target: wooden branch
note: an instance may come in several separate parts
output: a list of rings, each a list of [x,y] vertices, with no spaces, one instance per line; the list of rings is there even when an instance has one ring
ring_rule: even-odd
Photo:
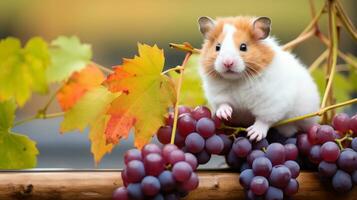
[[[110,199],[114,189],[122,185],[120,171],[105,171],[69,171],[37,172],[32,171],[16,172],[0,172],[0,199],[13,200],[25,199],[26,200],[104,200]],[[244,199],[244,192],[238,181],[239,175],[237,173],[226,171],[198,171],[200,182],[199,188],[190,193],[186,199],[195,200],[218,200],[223,199],[227,200]],[[300,186],[299,192],[294,197],[295,200],[299,200],[312,199],[317,200],[321,199],[348,200],[356,199],[357,194],[357,188],[345,194],[337,194],[330,188],[324,186],[322,181],[318,177],[317,173],[307,172],[302,172],[298,179]]]

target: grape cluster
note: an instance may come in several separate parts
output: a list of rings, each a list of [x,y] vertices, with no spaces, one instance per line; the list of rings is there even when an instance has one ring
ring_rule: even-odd
[[[179,115],[177,123],[177,132],[175,136],[175,144],[186,152],[189,152],[195,155],[197,159],[199,164],[203,164],[207,163],[210,159],[212,154],[221,155],[227,154],[231,146],[232,142],[227,135],[223,134],[217,134],[216,129],[219,128],[221,123],[219,119],[211,116],[211,111],[207,107],[203,106],[199,106],[193,109],[184,106],[180,106],[178,110],[179,110]],[[157,132],[157,136],[159,141],[163,144],[168,144],[170,141],[173,123],[173,113],[169,113],[169,114],[166,120],[166,125],[160,128]]]
[[[194,171],[198,165],[196,157],[190,153],[185,153],[172,144],[168,144],[161,148],[155,144],[146,144],[142,150],[132,149],[127,151],[124,156],[125,167],[121,174],[124,186],[119,188],[114,191],[113,196],[113,200],[141,200],[145,199],[160,200],[177,200],[187,195],[189,191],[196,189],[199,183],[198,176]]]
[[[357,138],[352,138],[357,132],[357,115],[351,118],[346,113],[339,113],[333,119],[332,126],[326,125],[321,125],[317,124],[312,126],[307,133],[298,135],[298,146],[301,154],[307,156],[310,162],[316,165],[320,176],[325,179],[329,179],[332,181],[332,185],[335,190],[339,192],[346,192],[352,189],[353,185],[357,184]]]

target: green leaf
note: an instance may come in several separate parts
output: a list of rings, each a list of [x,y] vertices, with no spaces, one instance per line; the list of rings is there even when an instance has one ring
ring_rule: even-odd
[[[109,105],[115,98],[119,96],[119,94],[110,92],[104,86],[100,86],[87,92],[69,111],[65,113],[63,122],[61,124],[61,132],[73,131],[77,129],[81,131],[98,118],[99,115],[103,114],[106,109]]]
[[[5,131],[9,130],[9,129],[12,125],[14,121],[15,116],[16,104],[11,100],[7,100],[9,101],[0,102],[0,132],[1,130]]]
[[[92,56],[91,46],[87,44],[81,44],[79,39],[76,36],[68,37],[61,36],[56,39],[51,43],[52,47],[51,46],[50,52],[52,64],[47,71],[47,76],[50,82],[61,81],[67,79],[73,72],[78,71],[85,67],[89,62]]]
[[[194,54],[190,58],[185,68],[183,81],[181,91],[180,100],[180,104],[185,105],[192,106],[203,105],[207,104],[204,94],[201,80],[198,69],[199,65],[199,55]],[[177,82],[179,75],[179,74],[173,71],[172,70],[169,74],[169,75],[174,78],[176,82]]]
[[[30,98],[32,91],[43,93],[47,93],[48,87],[46,77],[46,69],[49,63],[49,55],[47,45],[45,41],[37,37],[30,39],[24,48],[21,48],[21,44],[18,39],[10,37],[0,41],[0,101],[7,100],[11,98],[15,99],[17,103],[21,106]]]

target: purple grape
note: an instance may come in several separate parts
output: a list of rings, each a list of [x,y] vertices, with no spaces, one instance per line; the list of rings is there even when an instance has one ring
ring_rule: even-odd
[[[198,162],[197,159],[193,154],[189,153],[185,153],[185,161],[191,166],[193,170],[196,170],[198,166]]]
[[[232,146],[232,142],[233,143],[231,139],[228,138],[230,137],[226,136],[228,135],[222,134],[217,135],[221,138],[224,144],[224,147],[220,154],[221,155],[227,155],[229,152]]]
[[[214,135],[216,128],[213,120],[209,118],[204,117],[200,119],[197,122],[196,126],[196,130],[202,137],[206,139],[209,138]]]
[[[321,147],[320,151],[321,157],[324,161],[331,162],[335,162],[338,158],[340,154],[340,150],[338,146],[335,142],[325,142]]]
[[[178,150],[177,146],[172,144],[168,144],[164,146],[162,150],[162,155],[165,161],[165,163],[168,163],[169,161],[170,153],[174,150]]]
[[[321,161],[322,160],[320,152],[321,146],[319,145],[314,145],[310,150],[309,156],[309,160],[314,164],[319,164]]]
[[[185,160],[185,156],[183,151],[178,149],[171,151],[171,153],[169,155],[169,160],[168,160],[171,165],[173,165],[178,162],[183,161]]]
[[[357,185],[357,170],[353,172],[352,175],[352,179],[355,185]]]
[[[171,126],[173,126],[174,118],[174,113],[172,112],[170,112],[165,119],[165,125],[173,127]]]
[[[307,136],[310,143],[313,144],[319,144],[319,140],[317,134],[317,133],[319,130],[321,126],[320,124],[315,124],[313,125],[309,128]]]
[[[129,199],[128,194],[128,192],[126,188],[125,187],[121,187],[119,188],[118,188],[114,191],[113,196],[113,200],[127,200]]]
[[[225,158],[227,165],[231,167],[231,168],[238,169],[240,168],[242,163],[240,159],[237,157],[233,151],[232,149],[228,154],[228,155],[225,156]]]
[[[200,165],[208,163],[211,157],[211,155],[206,151],[204,150],[199,153],[195,154],[196,158],[197,158],[198,164],[202,164]]]
[[[268,140],[264,138],[265,139],[259,140],[261,141],[255,142],[253,144],[253,149],[256,150],[263,150],[261,149],[266,148],[270,145],[269,144]]]
[[[288,169],[289,167],[289,169],[291,173],[291,177],[293,178],[297,178],[299,176],[300,172],[300,167],[298,163],[294,161],[290,160],[286,161],[284,164]]]
[[[286,144],[284,145],[285,151],[285,159],[288,160],[296,160],[298,155],[298,149],[296,145],[294,144]]]
[[[252,169],[247,169],[245,170],[240,173],[239,180],[240,184],[246,189],[249,189],[250,187],[251,182],[254,177],[254,174]]]
[[[151,153],[156,153],[161,155],[162,151],[160,147],[157,145],[152,143],[148,143],[150,144],[147,144],[143,147],[141,151],[142,153],[142,157],[145,158],[146,156],[147,155]]]
[[[356,170],[357,170],[357,154],[355,151],[351,150],[346,150],[342,151],[339,157],[337,162],[339,167],[345,171],[349,173],[351,173]]]
[[[181,188],[185,190],[186,191],[191,191],[197,188],[199,184],[199,180],[197,175],[196,173],[192,173],[190,177],[186,182],[182,183]]]
[[[254,160],[260,157],[264,157],[265,155],[265,153],[263,151],[259,150],[255,150],[251,151],[247,157],[247,164],[248,162],[249,166],[252,166]]]
[[[340,113],[336,115],[335,115],[332,122],[332,126],[338,131],[342,133],[343,133],[347,132],[350,128],[350,117],[345,113]]]
[[[270,186],[267,191],[265,196],[265,200],[283,200],[284,196],[283,192],[282,190],[275,187]]]
[[[188,151],[192,153],[197,153],[201,152],[204,149],[205,145],[205,141],[203,137],[197,133],[195,132],[193,132],[188,135],[185,141],[185,143],[187,150]]]
[[[269,177],[270,173],[272,169],[272,164],[269,159],[268,159],[265,157],[259,157],[253,161],[252,168],[255,175],[258,176]]]
[[[255,176],[252,180],[250,184],[250,190],[256,195],[263,195],[268,189],[269,185],[268,181],[265,177],[261,176]]]
[[[176,182],[171,171],[166,170],[162,172],[158,177],[161,187],[162,191],[166,192],[170,192],[174,191],[176,186]]]
[[[351,141],[351,146],[354,151],[357,151],[357,138],[353,138],[352,143]]]
[[[140,182],[145,176],[145,169],[144,165],[141,161],[135,160],[133,160],[129,162],[126,167],[126,174],[129,182],[133,183]]]
[[[297,145],[297,138],[293,137],[292,138],[288,138],[284,143],[285,145],[288,144],[292,144]]]
[[[334,139],[334,133],[335,131],[331,126],[327,125],[321,125],[316,134],[317,134],[318,145],[319,144],[323,144],[329,141],[334,141],[335,137]]]
[[[250,190],[246,191],[246,199],[249,200],[264,200],[264,196],[262,195],[256,195],[251,191],[253,190]]]
[[[206,140],[205,147],[206,151],[210,154],[216,154],[218,155],[222,151],[224,147],[224,143],[220,136],[216,136],[218,135],[214,135],[212,136]]]
[[[212,118],[213,122],[214,120],[215,126],[217,129],[221,127],[222,124],[221,119],[220,119],[216,116],[214,115]]]
[[[242,158],[247,156],[250,152],[252,148],[252,146],[250,142],[247,138],[243,137],[238,137],[234,142],[232,148],[234,152],[236,155],[237,156]]]
[[[211,113],[211,112],[207,107],[203,106],[198,106],[191,112],[193,113],[191,113],[194,119],[198,120],[204,117],[209,118],[212,116]]]
[[[267,148],[266,153],[266,157],[272,162],[273,166],[277,165],[282,164],[285,162],[285,149],[283,145],[279,143],[271,143]]]
[[[127,151],[124,156],[124,160],[125,164],[129,164],[127,163],[133,160],[137,160],[141,161],[142,160],[141,151],[137,149],[131,149]]]
[[[181,134],[177,131],[176,135],[175,133],[175,137],[174,144],[179,148],[181,148],[185,146],[185,137],[181,136]]]
[[[159,193],[160,194],[158,194],[155,196],[148,199],[150,200],[164,200],[164,196],[163,195]]]
[[[335,163],[331,163],[324,161],[320,162],[320,163],[318,167],[318,171],[320,176],[329,178],[333,176],[334,176],[337,171],[337,165]]]
[[[291,196],[297,193],[299,188],[299,183],[295,180],[297,179],[290,179],[289,183],[288,184],[284,189],[284,195],[289,196]]]
[[[302,153],[304,155],[308,155],[312,146],[312,142],[311,144],[308,138],[307,134],[299,134],[297,138],[297,142],[298,148],[301,154]]]
[[[180,116],[178,120],[178,125],[177,123],[178,130],[180,135],[185,138],[187,135],[193,132],[195,132],[196,124],[196,120],[191,116],[187,114],[184,114]]]
[[[161,186],[159,181],[156,177],[152,176],[147,176],[142,180],[141,185],[141,187],[144,194],[148,196],[154,196],[160,192]]]
[[[163,170],[164,172],[164,161],[161,155],[160,155],[156,153],[149,153],[144,159],[144,163],[147,176],[148,175],[154,176],[158,176]]]
[[[176,180],[180,182],[187,182],[190,177],[193,171],[191,167],[187,162],[181,161],[173,165],[172,172],[173,175]]]
[[[129,184],[127,188],[129,199],[142,200],[144,199],[144,196],[142,192],[141,185],[140,183],[134,183],[136,184],[131,183],[133,184]]]
[[[352,183],[351,176],[347,173],[342,170],[338,170],[334,176],[333,175],[332,181],[332,185],[334,189],[338,192],[343,193],[347,192],[351,190],[353,185]]]
[[[161,126],[157,132],[157,137],[160,142],[160,143],[165,144],[169,144],[171,140],[172,127],[170,126],[163,126],[162,128]]]
[[[349,126],[353,133],[356,134],[357,134],[357,114],[355,115],[354,116],[350,118]]]
[[[290,169],[283,165],[278,165],[273,167],[269,178],[269,181],[271,184],[272,185],[279,188],[285,188],[292,176],[291,175]]]
[[[122,172],[121,171],[121,176],[124,186],[127,187],[127,186],[130,182],[127,177],[127,171],[125,166]]]
[[[184,106],[180,105],[178,108],[178,115],[180,115],[186,113],[191,113],[192,111],[192,109],[186,106]]]

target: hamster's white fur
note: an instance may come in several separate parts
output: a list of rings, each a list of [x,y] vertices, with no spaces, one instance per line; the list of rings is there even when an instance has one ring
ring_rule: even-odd
[[[210,76],[204,73],[201,66],[200,72],[203,82],[203,86],[207,100],[217,115],[226,116],[230,116],[235,124],[248,127],[248,136],[253,140],[260,140],[266,137],[268,129],[275,123],[281,120],[306,114],[317,111],[319,108],[320,99],[317,87],[305,66],[292,54],[283,50],[273,38],[269,37],[261,41],[270,46],[274,52],[274,56],[272,62],[263,70],[259,76],[255,76],[251,78],[242,78],[235,80],[224,78],[219,78]],[[312,124],[317,122],[317,118],[315,117],[277,127],[278,131],[283,135],[287,137],[291,136],[299,130],[306,129]]]

